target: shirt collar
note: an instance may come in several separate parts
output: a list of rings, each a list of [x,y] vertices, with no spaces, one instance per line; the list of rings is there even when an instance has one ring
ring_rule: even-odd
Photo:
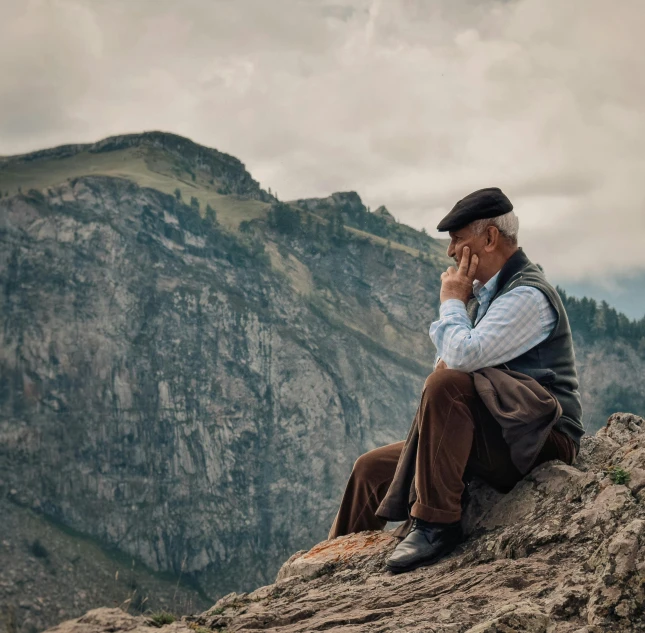
[[[485,284],[481,284],[477,279],[473,283],[473,293],[480,303],[492,296],[496,291],[498,279],[501,269]]]

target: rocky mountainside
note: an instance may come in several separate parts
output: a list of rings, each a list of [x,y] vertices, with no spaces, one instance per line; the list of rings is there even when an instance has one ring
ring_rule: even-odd
[[[386,571],[383,562],[396,543],[388,533],[366,532],[323,542],[307,552],[298,552],[284,564],[274,583],[247,594],[229,594],[200,615],[186,617],[163,628],[167,631],[268,631],[294,633],[318,631],[472,633],[592,633],[645,631],[645,420],[634,415],[616,414],[596,436],[583,438],[581,454],[575,467],[552,461],[538,467],[505,496],[476,482],[463,522],[469,537],[454,553],[433,566],[396,576]],[[151,618],[133,617],[115,609],[99,609],[52,629],[50,633],[104,633],[116,631],[152,632]]]
[[[115,178],[90,176],[2,200],[0,261],[3,327],[0,336],[0,475],[3,496],[137,559],[153,570],[181,573],[211,596],[266,583],[287,555],[322,538],[333,516],[337,499],[354,459],[367,448],[398,439],[414,413],[414,402],[433,357],[424,322],[437,309],[427,307],[427,297],[437,295],[437,282],[430,263],[403,253],[395,262],[385,261],[385,249],[366,240],[340,246],[324,237],[327,251],[314,253],[297,243],[259,239],[252,231],[234,235],[174,197]]]
[[[146,566],[150,572],[175,574],[211,600],[232,590],[249,590],[271,581],[282,562],[294,552],[324,539],[354,460],[368,449],[404,438],[435,354],[426,330],[438,311],[439,273],[445,268],[444,247],[428,236],[394,221],[387,211],[370,212],[353,192],[284,204],[262,190],[238,160],[172,135],[152,133],[111,138],[90,146],[70,146],[0,161],[0,468],[0,494],[9,507],[34,513]],[[643,352],[631,339],[578,338],[578,359],[587,421],[597,428],[606,420],[608,397],[618,379],[625,393],[643,395]],[[0,601],[19,608],[21,599],[31,605],[41,593],[35,584],[27,596],[15,581],[0,586]],[[23,541],[17,527],[7,538],[11,549]],[[53,551],[58,547],[43,535],[43,547]],[[104,583],[96,573],[98,596]]]

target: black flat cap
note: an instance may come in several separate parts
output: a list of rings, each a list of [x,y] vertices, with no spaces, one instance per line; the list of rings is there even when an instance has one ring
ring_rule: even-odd
[[[499,188],[493,187],[478,190],[458,201],[453,208],[440,222],[437,227],[437,231],[456,231],[476,220],[496,217],[507,213],[513,210],[513,206],[511,202]]]

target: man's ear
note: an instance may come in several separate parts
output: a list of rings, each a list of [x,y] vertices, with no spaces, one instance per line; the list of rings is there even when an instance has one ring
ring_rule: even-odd
[[[497,247],[499,240],[500,236],[499,229],[493,225],[489,225],[486,230],[486,242],[483,249],[487,252],[493,252]]]

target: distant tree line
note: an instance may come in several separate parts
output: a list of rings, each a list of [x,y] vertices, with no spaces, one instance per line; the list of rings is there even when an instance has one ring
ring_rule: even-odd
[[[293,235],[299,233],[302,225],[301,213],[295,209],[292,209],[289,205],[282,203],[273,204],[268,213],[268,222],[271,227],[284,234]]]
[[[608,339],[612,340],[623,339],[642,348],[641,351],[645,352],[645,317],[640,320],[631,320],[623,314],[618,312],[605,301],[597,302],[593,299],[585,297],[581,299],[569,296],[559,286],[557,289],[563,301],[573,332],[579,334],[589,341]]]
[[[268,213],[268,224],[282,234],[289,235],[307,234],[317,240],[332,239],[340,241],[347,240],[348,236],[342,214],[338,212],[328,216],[325,224],[318,220],[314,220],[311,214],[302,212],[285,203],[275,202]]]
[[[352,204],[348,201],[344,201],[337,208],[336,212],[341,214],[342,220],[346,225],[398,243],[406,245],[419,250],[426,250],[432,242],[424,229],[417,231],[405,225],[399,224],[396,220],[388,219],[382,215],[370,212],[370,207]],[[331,205],[327,205],[327,209],[331,210]]]
[[[327,252],[331,246],[339,248],[347,246],[351,243],[366,243],[372,241],[370,237],[351,231],[346,227],[359,228],[358,223],[348,221],[347,211],[352,209],[351,205],[343,205],[339,207],[323,206],[324,211],[321,216],[301,210],[286,203],[275,201],[268,212],[267,221],[269,227],[286,236],[293,237],[302,237],[308,240],[308,247],[312,253]],[[386,243],[382,245],[383,264],[390,269],[394,268],[396,263],[395,249],[392,242],[399,241],[390,237],[392,232],[382,231],[386,237]],[[432,263],[432,258],[429,254],[419,250],[417,257],[418,261]],[[354,213],[349,219],[361,218],[363,214],[370,213],[363,208],[362,212]],[[249,231],[250,227],[240,225],[240,231],[245,232]],[[379,222],[385,222],[384,218],[379,218]],[[364,231],[373,235],[372,231]],[[363,224],[364,230],[367,225]]]
[[[384,238],[390,237],[391,232],[386,219],[382,216],[372,213],[362,206],[355,206],[345,202],[340,207],[340,211],[345,217],[348,225]]]

